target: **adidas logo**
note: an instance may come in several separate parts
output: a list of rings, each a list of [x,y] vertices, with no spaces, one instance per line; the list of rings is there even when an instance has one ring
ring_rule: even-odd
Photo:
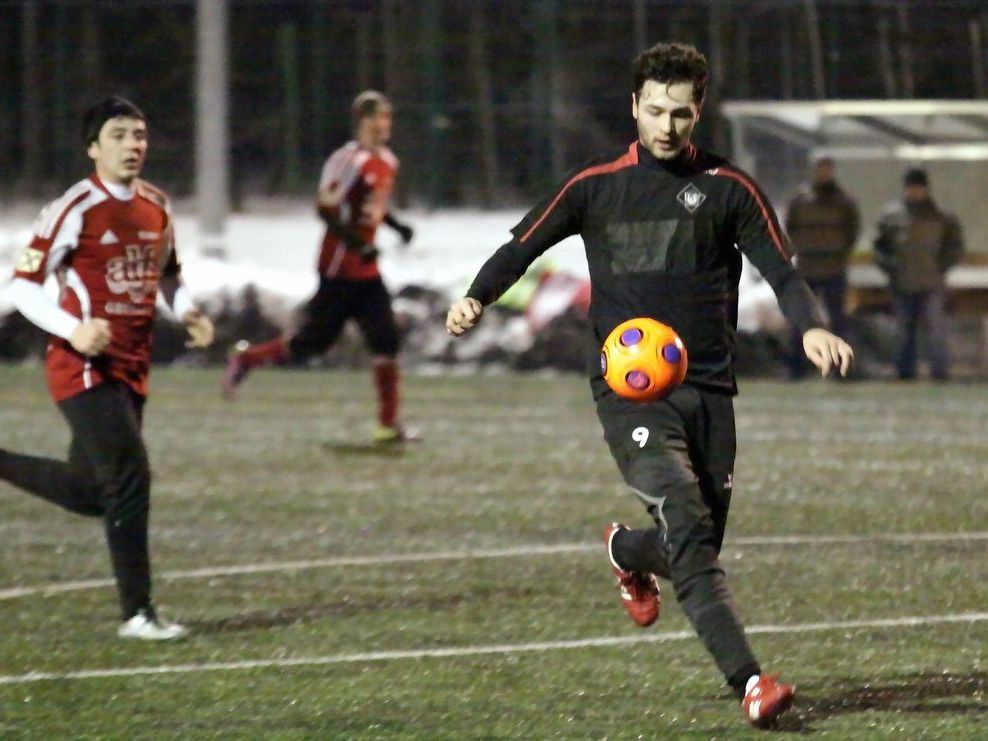
[[[102,236],[100,240],[100,244],[104,245],[115,244],[119,242],[119,239],[111,229],[107,229]]]

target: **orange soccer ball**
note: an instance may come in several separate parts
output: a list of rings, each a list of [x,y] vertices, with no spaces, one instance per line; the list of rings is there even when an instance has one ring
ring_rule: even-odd
[[[685,378],[688,362],[687,351],[681,339],[672,328],[653,319],[643,317],[625,321],[613,329],[603,344],[600,359],[603,377],[613,391],[624,398],[641,402],[654,401],[665,396],[678,386]]]

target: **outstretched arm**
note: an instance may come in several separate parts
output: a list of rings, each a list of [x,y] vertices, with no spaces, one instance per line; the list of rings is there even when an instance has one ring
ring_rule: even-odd
[[[494,302],[525,273],[529,266],[550,247],[567,237],[579,232],[582,224],[582,187],[577,177],[569,177],[560,188],[533,209],[511,230],[513,238],[497,250],[482,266],[464,297],[453,302],[447,315],[446,328],[452,334],[458,336],[475,326],[482,316],[484,307]]]
[[[467,292],[466,296],[453,302],[447,315],[446,328],[451,335],[458,336],[473,328],[482,317],[485,306],[494,302],[512,285],[522,276],[531,264],[547,247],[533,249],[531,245],[527,246],[513,239],[497,250],[485,263],[481,268]]]
[[[732,203],[737,219],[736,244],[774,289],[783,314],[802,334],[804,350],[809,360],[826,376],[835,368],[843,375],[847,374],[853,359],[853,350],[847,342],[829,331],[818,302],[806,283],[792,266],[788,243],[767,198],[747,175],[739,171],[725,169],[724,174],[736,181]]]

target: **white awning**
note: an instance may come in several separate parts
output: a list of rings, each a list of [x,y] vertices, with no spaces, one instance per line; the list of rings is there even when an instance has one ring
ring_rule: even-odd
[[[826,100],[822,101],[727,101],[720,108],[734,130],[735,156],[739,161],[746,159],[745,134],[749,132],[778,139],[804,150],[812,157],[829,156],[842,159],[951,160],[975,161],[988,160],[988,100]]]

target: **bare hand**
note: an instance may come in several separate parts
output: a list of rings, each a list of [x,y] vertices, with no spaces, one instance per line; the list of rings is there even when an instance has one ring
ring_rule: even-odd
[[[479,321],[483,314],[484,306],[474,298],[464,297],[453,302],[448,312],[446,323],[446,328],[448,333],[455,336],[461,335],[473,328]]]
[[[100,354],[109,344],[112,338],[109,323],[106,319],[96,318],[82,322],[78,325],[69,337],[70,344],[78,352],[87,356],[95,356]]]
[[[816,328],[807,331],[803,336],[803,346],[807,357],[814,365],[820,369],[822,377],[828,376],[832,368],[838,368],[842,377],[846,376],[854,358],[853,350],[849,344],[841,338],[822,328]]]
[[[209,317],[203,314],[196,308],[185,313],[182,320],[189,334],[189,338],[184,345],[189,348],[206,348],[212,344],[214,337],[214,327]]]

